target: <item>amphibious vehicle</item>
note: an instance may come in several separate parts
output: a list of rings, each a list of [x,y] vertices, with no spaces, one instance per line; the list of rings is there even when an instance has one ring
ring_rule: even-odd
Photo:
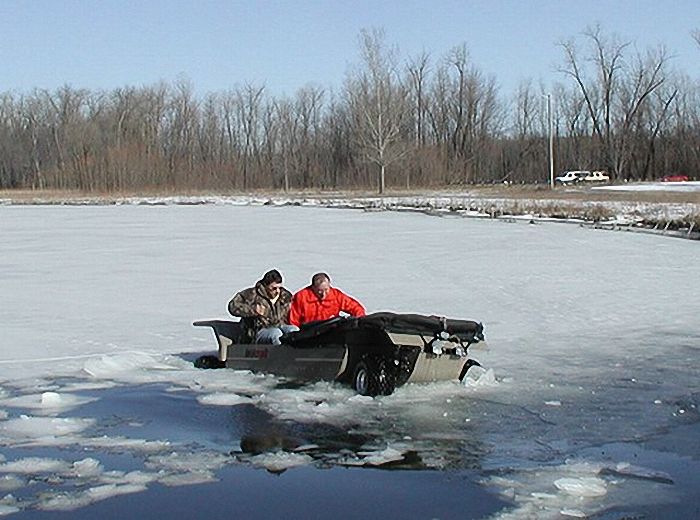
[[[473,321],[415,314],[400,314],[388,312],[378,312],[362,317],[339,317],[302,325],[301,330],[282,335],[282,345],[241,343],[242,327],[241,322],[224,320],[195,321],[194,325],[212,328],[218,343],[218,356],[202,356],[194,362],[199,368],[215,368],[224,367],[270,373],[302,382],[321,380],[338,381],[352,386],[359,394],[373,396],[391,394],[395,388],[409,382],[422,382],[463,379],[470,367],[481,365],[467,356],[469,347],[484,340],[482,324]]]

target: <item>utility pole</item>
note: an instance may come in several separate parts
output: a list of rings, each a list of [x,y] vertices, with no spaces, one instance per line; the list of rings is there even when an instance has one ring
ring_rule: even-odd
[[[551,101],[551,94],[546,94],[547,102],[548,131],[549,133],[549,162],[550,184],[550,188],[554,190],[554,158],[553,123]]]

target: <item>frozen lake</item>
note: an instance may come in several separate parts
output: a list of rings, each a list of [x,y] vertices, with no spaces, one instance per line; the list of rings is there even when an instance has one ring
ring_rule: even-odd
[[[640,234],[598,231],[567,224],[530,224],[416,214],[284,206],[0,206],[0,498],[0,513],[18,518],[109,517],[108,511],[137,517],[162,510],[182,519],[201,511],[227,518],[235,505],[244,516],[306,518],[320,507],[330,515],[465,518],[547,518],[644,514],[652,518],[697,516],[700,505],[700,438],[698,424],[700,329],[700,253],[698,242]],[[387,398],[360,398],[344,387],[326,382],[296,388],[272,377],[227,370],[203,371],[192,368],[191,359],[214,348],[212,332],[190,326],[196,319],[225,318],[228,299],[271,267],[280,268],[291,291],[304,286],[313,272],[328,271],[337,285],[362,301],[370,312],[386,310],[432,314],[483,321],[489,349],[472,353],[489,370],[471,373],[465,384],[408,385]],[[296,499],[311,488],[308,501]]]

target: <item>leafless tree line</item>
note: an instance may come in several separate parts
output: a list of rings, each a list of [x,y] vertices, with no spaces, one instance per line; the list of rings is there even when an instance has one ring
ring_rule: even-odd
[[[388,45],[382,30],[367,30],[360,33],[360,62],[348,73],[342,88],[336,92],[309,85],[289,97],[271,97],[263,85],[248,84],[198,97],[188,80],[97,92],[65,86],[54,91],[36,90],[28,94],[0,93],[0,188],[74,189],[87,191],[309,189],[371,188],[375,189],[456,186],[473,183],[548,182],[548,117],[554,119],[556,169],[606,169],[617,181],[655,178],[664,174],[681,172],[696,176],[700,169],[700,85],[671,68],[671,56],[662,48],[637,51],[632,45],[593,26],[577,39],[561,43],[561,81],[548,87],[524,81],[510,98],[501,95],[495,78],[486,75],[470,58],[466,45],[459,45],[437,59],[426,53],[401,61],[397,49]],[[544,95],[549,93],[555,101],[551,115],[545,110]],[[691,35],[700,44],[699,32]]]

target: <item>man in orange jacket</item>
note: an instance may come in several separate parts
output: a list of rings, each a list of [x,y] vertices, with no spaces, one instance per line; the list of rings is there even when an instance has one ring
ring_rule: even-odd
[[[312,276],[311,285],[294,293],[289,312],[288,324],[298,326],[308,322],[328,319],[334,317],[339,316],[341,312],[357,317],[366,315],[366,311],[361,303],[330,284],[330,277],[325,273],[318,273]]]

